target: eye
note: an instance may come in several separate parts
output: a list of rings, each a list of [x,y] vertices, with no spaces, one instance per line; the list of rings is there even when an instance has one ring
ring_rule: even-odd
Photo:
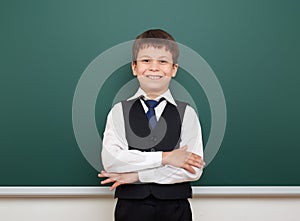
[[[150,61],[150,59],[142,59],[142,61],[141,59],[142,63],[149,63]]]
[[[159,63],[162,64],[167,64],[168,62],[164,60],[159,60]]]

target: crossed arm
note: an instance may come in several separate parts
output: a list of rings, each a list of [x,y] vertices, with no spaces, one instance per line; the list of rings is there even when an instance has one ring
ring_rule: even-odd
[[[116,105],[109,114],[108,116],[106,128],[104,134],[102,154],[102,160],[105,170],[101,172],[98,176],[102,178],[106,177],[107,178],[100,183],[103,184],[112,183],[111,190],[122,184],[140,182],[145,183],[150,182],[154,183],[169,184],[197,180],[201,176],[203,168],[205,164],[202,158],[203,154],[201,128],[196,114],[193,109],[188,106],[189,110],[186,111],[185,118],[189,118],[184,121],[182,127],[182,135],[181,148],[168,152],[143,152],[135,150],[128,150],[128,145],[125,136],[125,132],[123,127],[117,126],[124,123],[122,115],[115,113],[120,111],[121,106]]]

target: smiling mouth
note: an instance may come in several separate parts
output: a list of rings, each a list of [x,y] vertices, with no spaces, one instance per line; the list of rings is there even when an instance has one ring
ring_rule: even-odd
[[[146,75],[146,77],[152,80],[158,80],[162,78],[164,76],[156,75]]]

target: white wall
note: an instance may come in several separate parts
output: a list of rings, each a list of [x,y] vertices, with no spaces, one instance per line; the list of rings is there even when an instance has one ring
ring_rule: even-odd
[[[77,221],[112,221],[114,206],[116,201],[111,197],[98,197],[0,197],[0,220],[3,221]],[[231,196],[221,197],[214,196],[212,197],[198,197],[191,200],[194,217],[194,221],[270,221],[300,221],[300,197],[251,197]]]

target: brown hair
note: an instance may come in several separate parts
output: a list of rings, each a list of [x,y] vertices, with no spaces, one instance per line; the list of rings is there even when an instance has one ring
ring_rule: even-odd
[[[138,53],[141,48],[143,48],[151,46],[157,48],[163,48],[163,47],[172,54],[173,64],[177,64],[178,62],[179,50],[174,38],[168,33],[166,31],[159,29],[151,29],[153,30],[148,30],[137,36],[133,44],[132,51],[132,58],[133,62],[136,62],[137,56]]]

